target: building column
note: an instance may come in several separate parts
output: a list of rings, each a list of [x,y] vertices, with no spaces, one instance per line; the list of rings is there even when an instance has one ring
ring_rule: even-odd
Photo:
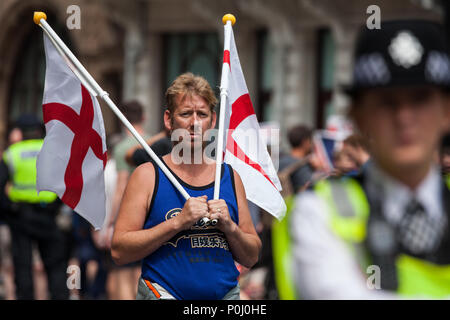
[[[160,131],[162,118],[162,114],[161,97],[163,97],[161,82],[161,38],[158,33],[148,33],[148,22],[146,18],[149,12],[139,12],[137,20],[130,20],[125,29],[124,59],[123,74],[123,101],[136,100],[143,104],[145,121],[144,126],[145,132],[151,135],[155,134]]]
[[[139,61],[137,65],[137,87],[136,98],[143,103],[146,109],[145,131],[152,135],[158,133],[163,126],[164,99],[165,89],[163,86],[162,79],[163,68],[162,63],[162,38],[160,34],[156,33],[149,33],[146,38],[147,48],[144,54]]]
[[[287,131],[292,127],[298,124],[303,124],[313,127],[314,123],[315,89],[316,79],[314,43],[315,43],[314,31],[305,29],[300,32],[294,32],[292,26],[286,25],[282,28],[274,28],[270,29],[271,42],[274,46],[273,81],[273,101],[272,120],[280,124],[280,149],[285,150],[289,149],[287,138]]]

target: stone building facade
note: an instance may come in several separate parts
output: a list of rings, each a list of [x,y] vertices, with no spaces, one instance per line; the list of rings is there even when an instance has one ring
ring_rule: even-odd
[[[323,127],[329,114],[344,114],[347,102],[339,89],[339,84],[349,82],[351,78],[352,54],[357,30],[368,18],[367,8],[371,5],[379,6],[381,19],[404,18],[426,18],[440,21],[443,17],[438,1],[402,0],[391,1],[357,0],[189,0],[134,0],[130,1],[110,0],[1,0],[0,5],[0,106],[0,152],[5,147],[8,130],[21,112],[40,112],[45,64],[43,59],[42,32],[32,21],[33,11],[45,11],[52,26],[57,30],[90,73],[118,105],[123,100],[137,99],[145,106],[146,128],[149,133],[156,133],[162,128],[163,98],[165,89],[176,74],[186,71],[203,73],[215,88],[219,87],[223,42],[223,26],[220,18],[226,13],[233,13],[237,19],[234,31],[241,62],[255,109],[260,121],[273,121],[280,126],[282,146],[285,146],[285,132],[291,126],[300,122],[315,127]],[[101,101],[107,135],[120,132],[120,123]],[[80,9],[80,29],[68,30],[66,21],[71,15],[67,8],[76,4]]]

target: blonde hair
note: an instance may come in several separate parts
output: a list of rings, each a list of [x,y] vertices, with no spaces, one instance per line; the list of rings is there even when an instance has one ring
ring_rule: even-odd
[[[166,107],[172,114],[175,109],[177,96],[181,94],[191,96],[195,94],[201,97],[206,101],[209,106],[211,111],[214,111],[214,108],[217,103],[217,99],[214,92],[206,79],[200,76],[195,75],[190,72],[179,75],[173,82],[167,90],[165,96],[166,103]]]

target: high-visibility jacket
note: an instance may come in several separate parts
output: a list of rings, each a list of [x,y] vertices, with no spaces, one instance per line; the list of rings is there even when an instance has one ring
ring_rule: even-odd
[[[328,211],[330,226],[334,233],[346,243],[360,263],[361,268],[365,272],[372,263],[373,256],[366,243],[370,229],[370,222],[371,206],[363,186],[362,180],[357,178],[346,178],[323,180],[314,186],[314,191],[325,203]],[[434,252],[424,257],[412,256],[400,251],[395,253],[392,257],[392,263],[396,278],[396,286],[395,290],[398,294],[406,296],[418,296],[434,298],[450,297],[450,228],[448,223],[439,246]],[[450,187],[447,180],[446,187],[444,183],[442,188],[445,214],[450,222]]]
[[[295,186],[292,185],[291,176],[297,170],[308,163],[307,159],[299,159],[283,169],[278,174],[278,176],[282,185],[282,195],[286,204],[287,210],[285,215],[281,221],[275,220],[272,225],[272,231],[271,235],[273,263],[275,279],[275,283],[280,301],[281,300],[291,300],[298,299],[294,283],[292,268],[292,255],[291,244],[290,223],[291,213],[294,207],[295,197]]]
[[[287,208],[286,214],[281,221],[274,220],[272,227],[272,244],[273,262],[275,278],[275,282],[278,294],[280,300],[293,300],[298,299],[294,283],[292,264],[292,256],[290,226],[291,213],[294,206],[295,195],[290,195],[284,198]]]
[[[9,199],[13,202],[38,203],[50,203],[56,200],[57,196],[55,193],[47,191],[41,191],[38,195],[36,188],[36,162],[37,156],[43,144],[43,139],[31,139],[18,142],[10,146],[3,154],[3,159],[7,166],[8,166],[10,178],[12,185],[8,193]]]

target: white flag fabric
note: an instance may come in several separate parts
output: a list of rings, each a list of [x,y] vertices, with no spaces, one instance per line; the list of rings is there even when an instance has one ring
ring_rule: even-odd
[[[227,133],[224,138],[225,142],[224,162],[229,163],[239,174],[242,180],[246,193],[247,199],[279,219],[283,217],[286,212],[286,205],[280,193],[281,185],[267,148],[265,141],[262,139],[259,126],[248,91],[240,63],[232,29],[231,26],[224,26],[231,29],[230,51],[224,50],[224,63],[228,63],[230,67],[228,94],[225,118],[225,129]]]
[[[97,229],[102,227],[105,216],[105,195],[104,168],[106,164],[106,143],[104,125],[101,110],[97,100],[80,81],[69,66],[67,61],[60,54],[48,37],[44,32],[44,43],[46,58],[46,66],[45,85],[43,99],[43,115],[46,131],[44,143],[37,160],[37,189],[55,192],[63,202],[88,221]]]

